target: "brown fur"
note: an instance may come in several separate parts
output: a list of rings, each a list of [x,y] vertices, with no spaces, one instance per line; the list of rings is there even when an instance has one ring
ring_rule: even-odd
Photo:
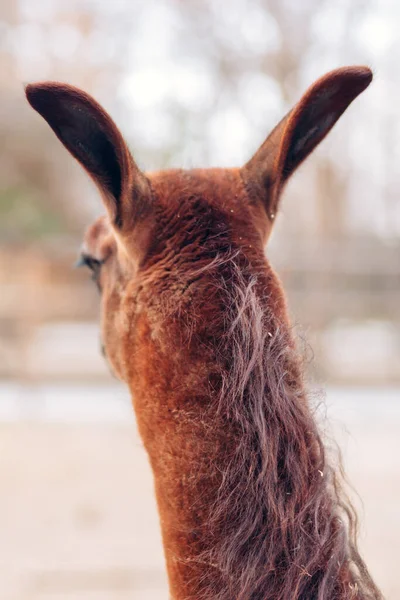
[[[109,117],[87,94],[58,84],[42,84],[27,87],[28,101],[45,117],[65,145],[84,166],[102,190],[108,215],[97,221],[86,234],[84,253],[99,261],[98,282],[102,292],[102,330],[106,352],[116,374],[129,385],[140,430],[153,470],[172,599],[177,600],[376,600],[381,597],[357,551],[355,515],[343,494],[339,476],[329,463],[306,395],[301,363],[293,340],[282,287],[264,254],[282,188],[287,178],[327,133],[351,101],[371,82],[371,72],[363,67],[336,70],[318,81],[280,124],[244,169],[178,170],[142,175],[133,162],[115,169],[129,155],[122,138]],[[97,148],[104,148],[113,168],[104,171],[104,156]],[[79,112],[79,128],[74,129],[75,114]],[[82,129],[82,113],[89,124]]]

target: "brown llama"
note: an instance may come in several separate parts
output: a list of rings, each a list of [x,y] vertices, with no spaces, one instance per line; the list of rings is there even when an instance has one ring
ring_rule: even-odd
[[[62,83],[46,82],[27,86],[26,93],[31,106],[44,117],[64,145],[89,173],[100,190],[108,216],[99,218],[87,232],[81,261],[90,268],[101,292],[103,341],[106,354],[116,375],[130,387],[141,436],[153,469],[171,596],[175,600],[374,600],[382,598],[357,550],[355,514],[343,491],[338,467],[330,466],[308,399],[300,356],[295,347],[282,287],[264,254],[284,185],[290,176],[330,130],[347,107],[370,83],[373,75],[367,67],[347,67],[332,71],[317,81],[273,131],[244,168],[175,170],[144,174],[135,163],[119,130],[101,106],[83,91]]]

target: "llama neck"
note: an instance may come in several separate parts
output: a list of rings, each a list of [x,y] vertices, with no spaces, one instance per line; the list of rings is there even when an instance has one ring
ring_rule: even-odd
[[[139,426],[153,469],[172,598],[176,600],[258,600],[263,597],[278,600],[373,599],[380,598],[351,540],[352,512],[341,500],[335,473],[325,462],[323,446],[306,400],[298,361],[280,297],[276,296],[273,315],[269,305],[271,296],[262,295],[255,280],[243,281],[240,271],[235,270],[236,283],[232,295],[222,299],[230,312],[225,316],[220,337],[213,330],[209,336],[209,324],[206,318],[192,336],[189,351],[181,353],[182,336],[171,334],[156,345],[148,319],[139,319],[135,328],[141,338],[141,351],[131,378]]]

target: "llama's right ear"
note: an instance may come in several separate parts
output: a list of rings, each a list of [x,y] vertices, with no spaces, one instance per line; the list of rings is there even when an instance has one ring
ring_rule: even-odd
[[[117,229],[128,230],[134,224],[135,216],[143,212],[151,201],[150,185],[146,177],[137,167],[119,130],[111,118],[93,98],[84,92],[72,86],[55,82],[47,82],[36,84],[29,84],[26,88],[26,96],[31,105],[48,123],[62,143],[87,171],[101,190],[104,201],[112,223]]]
[[[262,199],[270,219],[273,219],[277,211],[280,195],[284,185],[291,175],[324,138],[353,100],[368,87],[372,79],[372,72],[368,67],[358,66],[336,69],[317,80],[307,91],[298,103],[275,128],[257,152],[242,169],[243,177],[251,194]]]

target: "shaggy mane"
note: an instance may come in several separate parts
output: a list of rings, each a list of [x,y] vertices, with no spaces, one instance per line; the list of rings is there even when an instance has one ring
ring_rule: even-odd
[[[284,318],[280,322],[268,292],[272,275],[263,273],[256,276],[240,252],[225,260],[217,258],[212,264],[213,278],[221,294],[224,306],[225,334],[220,344],[219,355],[226,365],[218,400],[217,412],[223,421],[241,431],[234,451],[229,454],[218,495],[209,513],[208,529],[215,532],[211,550],[198,557],[198,561],[222,573],[221,589],[208,588],[206,573],[203,582],[204,586],[195,599],[232,600],[373,600],[383,599],[356,547],[357,519],[351,503],[344,493],[340,465],[329,465],[321,436],[307,398],[303,381],[301,359],[295,347],[290,329]]]

